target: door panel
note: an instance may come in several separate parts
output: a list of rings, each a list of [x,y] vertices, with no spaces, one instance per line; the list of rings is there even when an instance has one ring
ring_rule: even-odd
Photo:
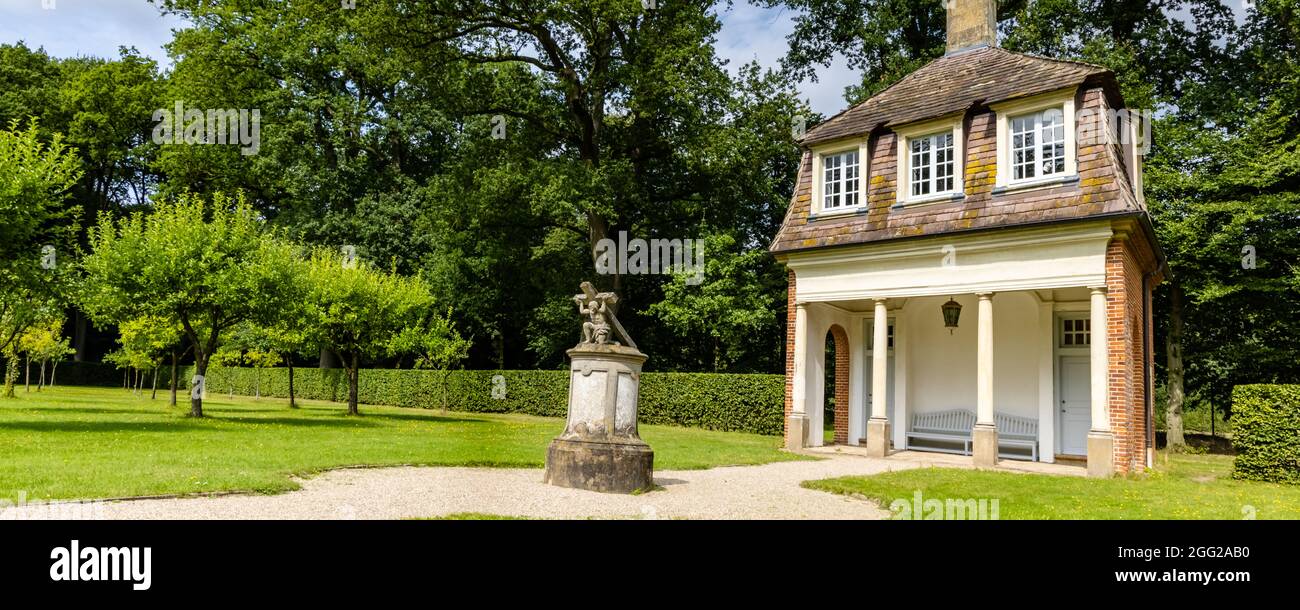
[[[1059,401],[1059,415],[1060,453],[1071,455],[1085,455],[1087,450],[1087,434],[1091,425],[1091,396],[1090,363],[1088,357],[1062,357],[1060,362]]]

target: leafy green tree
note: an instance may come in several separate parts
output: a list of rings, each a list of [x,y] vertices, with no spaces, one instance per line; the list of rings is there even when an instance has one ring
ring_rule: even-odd
[[[61,314],[51,311],[45,319],[31,326],[18,340],[18,349],[29,359],[35,359],[39,365],[38,382],[37,387],[38,391],[46,385],[45,374],[47,364],[52,364],[48,385],[52,387],[55,383],[55,375],[59,361],[71,353],[69,339],[63,335],[64,318]]]
[[[194,350],[196,380],[205,379],[210,357],[219,347],[223,331],[283,307],[287,299],[280,288],[291,283],[298,259],[292,246],[276,237],[243,200],[214,195],[210,204],[198,196],[189,196],[161,203],[149,214],[137,212],[117,223],[104,216],[90,234],[90,251],[81,264],[86,277],[81,306],[93,319],[109,324],[150,314],[178,321]],[[191,396],[191,416],[202,417],[202,396]]]
[[[181,340],[181,325],[172,318],[153,314],[148,314],[124,322],[119,325],[119,354],[114,360],[141,372],[149,372],[152,376],[151,399],[156,399],[158,369],[163,365],[166,357]]]
[[[391,354],[415,354],[414,368],[439,371],[441,393],[440,402],[442,410],[447,411],[450,399],[448,384],[451,372],[466,358],[471,342],[461,337],[451,321],[451,309],[445,317],[431,311],[423,321],[403,329],[391,339],[388,349]]]
[[[178,34],[170,49],[177,61],[166,96],[209,107],[254,107],[263,110],[262,152],[247,158],[219,147],[163,147],[158,166],[168,175],[163,191],[243,188],[268,219],[311,244],[356,246],[361,257],[426,277],[440,303],[453,307],[457,325],[476,340],[468,358],[472,365],[555,366],[573,339],[571,296],[578,279],[594,279],[625,293],[620,317],[656,355],[655,365],[675,369],[700,358],[678,356],[679,336],[656,329],[644,309],[662,298],[667,276],[592,277],[592,246],[624,229],[636,237],[705,238],[703,226],[726,228],[748,247],[762,248],[782,218],[799,157],[790,135],[795,116],[815,117],[798,101],[789,78],[747,66],[732,76],[713,50],[722,3],[667,1],[648,11],[637,0],[550,0],[524,4],[494,1],[413,3],[377,0],[343,12],[326,0],[288,3],[170,0],[159,4],[195,25]],[[780,368],[775,331],[737,365],[759,370]],[[783,278],[774,261],[758,278]]]
[[[67,203],[67,193],[80,176],[75,155],[56,135],[48,145],[42,141],[35,123],[22,130],[15,121],[8,129],[0,129],[0,303],[0,352],[8,356],[5,397],[13,397],[12,382],[17,373],[16,340],[33,325],[46,317],[62,297],[67,277],[59,263],[59,256],[69,256],[77,226],[77,210]]]
[[[383,271],[363,262],[349,261],[333,250],[317,249],[312,256],[308,272],[310,291],[309,301],[315,308],[312,325],[318,342],[339,354],[347,371],[349,388],[348,401],[348,415],[358,415],[358,373],[362,360],[393,355],[395,350],[415,346],[393,341],[406,329],[421,322],[428,314],[434,302],[428,286],[421,278],[404,276],[391,271]]]
[[[708,359],[696,366],[718,372],[729,371],[754,348],[748,346],[752,338],[774,333],[779,325],[771,296],[773,292],[779,293],[781,286],[774,286],[761,281],[770,258],[764,250],[738,248],[737,240],[728,234],[713,234],[705,243],[706,268],[697,276],[687,273],[677,275],[665,288],[665,298],[650,307],[650,313],[684,339],[707,347],[702,355]]]

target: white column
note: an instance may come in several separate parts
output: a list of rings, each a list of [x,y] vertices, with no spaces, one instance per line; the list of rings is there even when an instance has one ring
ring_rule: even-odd
[[[1039,460],[1045,462],[1054,462],[1056,429],[1060,410],[1055,400],[1055,330],[1054,304],[1051,300],[1038,303],[1039,361],[1038,387],[1039,393],[1038,426]]]
[[[910,412],[908,406],[908,368],[910,344],[909,345],[908,316],[905,310],[899,310],[895,312],[894,329],[894,391],[893,400],[894,410],[891,431],[894,447],[899,448],[906,448],[906,435],[909,425]]]
[[[978,297],[977,330],[977,424],[994,425],[993,378],[993,314],[992,293],[979,293]]]
[[[871,419],[887,420],[888,356],[888,315],[885,299],[876,299],[874,305],[873,331],[872,386]]]
[[[1091,418],[1091,431],[1096,432],[1110,432],[1111,428],[1108,407],[1108,370],[1107,296],[1106,287],[1091,287],[1090,328]]]
[[[809,321],[806,303],[801,302],[796,304],[795,335],[793,363],[792,396],[792,415],[806,416],[807,376],[807,363],[808,325]]]
[[[865,375],[866,371],[865,364],[866,353],[865,346],[865,318],[856,315],[849,321],[850,367],[849,410],[848,443],[855,446],[864,438],[865,432],[866,406]]]

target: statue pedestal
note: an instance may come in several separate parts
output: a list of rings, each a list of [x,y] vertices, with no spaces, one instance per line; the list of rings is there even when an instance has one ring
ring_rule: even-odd
[[[637,434],[637,412],[641,366],[648,358],[635,348],[620,345],[584,343],[567,352],[571,360],[571,370],[567,420],[564,433],[553,440],[548,450],[544,482],[555,485],[603,492],[626,493],[650,489],[653,485],[653,451]]]

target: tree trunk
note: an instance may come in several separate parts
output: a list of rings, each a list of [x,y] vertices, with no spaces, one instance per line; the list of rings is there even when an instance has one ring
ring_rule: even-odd
[[[25,357],[25,392],[30,393],[31,389],[30,382],[30,374],[31,370],[30,361],[30,354]]]
[[[342,365],[339,356],[335,352],[327,348],[322,348],[320,351],[320,355],[319,368],[324,369],[332,369],[341,368]]]
[[[195,374],[200,377],[206,377],[206,372],[208,367],[207,356],[199,351],[196,345],[195,356]],[[191,412],[189,416],[199,418],[203,417],[202,404],[202,394],[191,391]]]
[[[124,374],[123,389],[129,389],[128,383],[129,377],[129,373],[130,369],[124,369]]]
[[[169,406],[175,407],[177,403],[177,395],[178,357],[174,348],[171,353],[171,369],[170,392],[170,402]]]
[[[157,382],[158,368],[159,367],[155,366],[152,373],[152,379],[151,400],[156,400]]]
[[[1181,346],[1183,319],[1183,298],[1182,289],[1176,284],[1172,284],[1170,294],[1170,318],[1168,331],[1166,337],[1167,406],[1166,423],[1166,446],[1171,450],[1181,450],[1186,447],[1182,417],[1185,397],[1184,390],[1184,369]]]
[[[74,346],[75,350],[74,355],[74,361],[79,362],[84,362],[86,355],[86,344],[87,320],[84,314],[78,309],[75,314],[73,338]]]
[[[348,409],[348,415],[359,415],[358,404],[359,357],[357,353],[352,352],[347,373],[349,384]]]
[[[44,386],[46,360],[41,360],[39,368],[39,374],[37,390],[39,392]]]
[[[292,357],[287,358],[288,372],[288,383],[289,405],[290,408],[298,408],[295,401],[294,378],[294,369],[292,359]]]
[[[57,367],[59,360],[55,359],[52,362],[50,377],[49,387],[53,388],[55,386],[56,382],[55,376],[57,371]]]
[[[14,387],[18,373],[18,363],[16,355],[12,355],[6,358],[6,370],[3,396],[6,398],[15,398]]]

